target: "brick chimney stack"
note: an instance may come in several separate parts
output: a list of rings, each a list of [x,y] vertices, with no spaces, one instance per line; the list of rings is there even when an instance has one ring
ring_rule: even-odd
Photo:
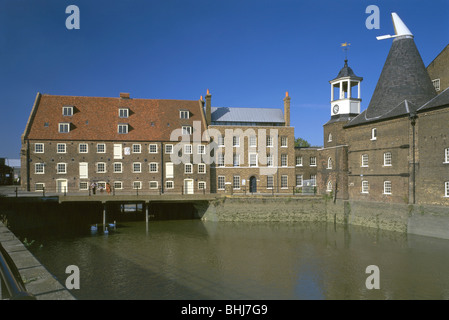
[[[120,93],[120,98],[125,99],[129,99],[130,97],[130,93]]]
[[[284,116],[285,126],[290,126],[290,100],[291,98],[289,97],[288,90],[284,99]]]
[[[210,89],[207,89],[207,93],[205,97],[206,101],[206,119],[207,125],[211,125],[211,96],[209,90]]]

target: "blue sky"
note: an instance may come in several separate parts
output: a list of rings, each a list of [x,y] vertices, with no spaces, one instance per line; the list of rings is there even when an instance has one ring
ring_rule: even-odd
[[[330,81],[344,65],[345,56],[340,44],[346,42],[352,43],[348,53],[349,64],[357,75],[362,77],[362,111],[367,107],[391,45],[391,40],[377,41],[376,36],[394,33],[390,13],[396,12],[414,34],[416,43],[426,67],[449,42],[449,0],[316,0],[312,1],[286,0],[109,0],[0,0],[0,85],[2,115],[0,119],[0,157],[19,158],[21,138],[37,92],[59,95],[118,97],[120,92],[128,92],[135,98],[176,99],[197,100],[209,88],[212,95],[212,105],[218,107],[255,107],[282,108],[285,92],[289,91],[291,98],[291,123],[295,128],[295,136],[304,138],[314,145],[323,145],[322,125],[330,118]],[[80,8],[80,30],[68,30],[65,25],[66,7],[73,4]],[[365,22],[370,15],[364,12],[369,5],[378,5],[380,12],[380,29],[366,29]]]

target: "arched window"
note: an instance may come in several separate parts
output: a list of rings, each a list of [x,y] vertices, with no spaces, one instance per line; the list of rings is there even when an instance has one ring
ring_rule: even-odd
[[[328,159],[327,169],[332,169],[332,159],[330,156]]]
[[[329,180],[327,184],[327,191],[329,192],[333,190],[333,188],[332,181]]]
[[[329,133],[328,138],[328,142],[332,142],[332,135],[333,134]]]

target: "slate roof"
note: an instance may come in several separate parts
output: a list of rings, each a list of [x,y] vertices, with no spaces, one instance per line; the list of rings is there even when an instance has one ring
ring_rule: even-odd
[[[252,108],[230,107],[211,107],[211,122],[236,122],[269,123],[284,123],[285,121],[283,112],[281,109],[267,108]]]
[[[348,65],[348,61],[346,58],[344,66],[339,72],[336,78],[330,81],[332,81],[341,78],[350,77],[356,79],[361,80],[364,78],[356,76],[353,70]]]
[[[449,106],[449,87],[442,92],[434,98],[422,106],[417,109],[418,112],[422,111],[426,111],[431,109],[445,106]]]
[[[187,100],[136,99],[97,97],[65,96],[42,94],[38,96],[37,103],[34,116],[25,132],[25,139],[46,140],[78,140],[87,141],[91,140],[116,141],[170,141],[170,135],[174,129],[179,129],[184,125],[193,126],[193,121],[200,121],[202,126],[201,131],[205,129],[200,101]],[[67,133],[58,133],[58,124],[63,122],[71,122],[71,130]],[[125,123],[129,125],[129,132],[125,134],[119,134],[117,128],[119,123]],[[74,112],[72,116],[63,116],[62,111],[63,106],[73,106]],[[119,118],[118,108],[129,108],[129,118]],[[179,113],[180,109],[190,111],[190,119],[180,119]]]

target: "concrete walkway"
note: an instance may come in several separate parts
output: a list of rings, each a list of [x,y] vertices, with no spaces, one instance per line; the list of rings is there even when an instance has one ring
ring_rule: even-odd
[[[14,261],[21,275],[26,288],[28,292],[33,294],[39,300],[75,300],[72,294],[64,287],[57,280],[28,250],[24,245],[4,224],[0,222],[0,241],[2,245]]]

